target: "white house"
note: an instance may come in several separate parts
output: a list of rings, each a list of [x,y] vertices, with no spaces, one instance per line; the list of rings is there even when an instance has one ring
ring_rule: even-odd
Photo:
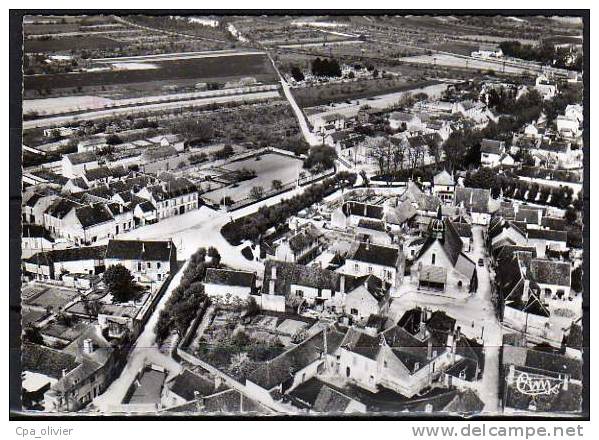
[[[172,241],[115,240],[108,241],[105,258],[105,264],[106,268],[116,265],[122,265],[127,268],[138,282],[143,283],[162,282],[172,273],[176,272],[177,262],[177,249]]]
[[[62,171],[62,175],[67,178],[81,177],[86,170],[90,170],[99,167],[99,158],[94,152],[85,152],[80,152],[63,155],[61,163]]]
[[[368,275],[373,275],[387,283],[393,286],[398,286],[401,280],[401,274],[402,254],[397,246],[386,246],[365,242],[361,242],[356,244],[348,255],[345,264],[340,270],[342,273],[356,277]]]
[[[448,204],[452,204],[454,196],[455,188],[455,181],[453,175],[449,174],[445,169],[437,174],[433,178],[433,182],[432,193],[437,197],[444,203]]]

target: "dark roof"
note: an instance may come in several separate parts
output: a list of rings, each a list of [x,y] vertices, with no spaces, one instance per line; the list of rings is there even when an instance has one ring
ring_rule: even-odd
[[[114,220],[112,215],[105,205],[98,203],[97,203],[84,206],[76,209],[76,215],[83,228],[86,228]]]
[[[469,223],[452,222],[452,226],[456,229],[457,232],[460,237],[465,237],[469,238],[472,237],[472,227]]]
[[[78,152],[76,153],[67,154],[66,156],[72,164],[80,164],[92,162],[98,160],[98,156],[93,152]]]
[[[144,212],[151,212],[156,211],[156,207],[150,201],[140,202],[139,205],[140,209]]]
[[[299,231],[289,238],[289,246],[292,251],[298,252],[310,246],[314,243],[323,235],[317,228],[310,224],[307,227],[303,228]]]
[[[81,204],[70,199],[62,198],[62,197],[57,199],[46,209],[45,213],[53,217],[61,219],[63,218],[73,209],[81,206]]]
[[[152,194],[156,201],[161,201],[197,192],[197,188],[190,180],[183,178],[174,178],[154,186],[148,187],[148,191]]]
[[[567,231],[559,231],[544,229],[527,229],[528,239],[543,239],[548,241],[567,242]]]
[[[543,211],[542,209],[528,208],[519,208],[519,209],[515,216],[515,222],[524,222],[527,224],[539,224],[539,218],[542,217]]]
[[[313,410],[317,412],[321,412],[327,414],[343,413],[352,401],[352,399],[336,390],[328,386],[323,386],[314,403]]]
[[[347,350],[365,357],[375,361],[381,348],[381,342],[379,337],[370,335],[351,327],[346,334],[340,346]]]
[[[173,379],[170,386],[171,391],[184,399],[188,401],[195,399],[195,392],[198,391],[201,397],[207,396],[213,394],[217,391],[214,380],[211,380],[185,369],[183,372]]]
[[[488,205],[490,198],[490,189],[457,187],[455,191],[455,197],[454,201],[456,206],[460,206],[463,201],[464,207],[468,209],[472,212],[481,213],[488,213]]]
[[[50,232],[41,225],[33,224],[22,224],[22,237],[25,238],[31,237],[32,238],[44,238],[50,242],[54,242],[54,238],[50,234]]]
[[[243,271],[227,269],[207,268],[204,283],[207,284],[213,284],[231,286],[240,286],[253,288],[255,285],[256,275],[252,272]]]
[[[543,284],[550,284],[569,287],[571,283],[571,267],[569,263],[540,259],[534,259],[530,261],[530,270],[532,278],[537,282]]]
[[[250,373],[247,379],[265,389],[269,390],[291,378],[295,373],[316,361],[319,360],[324,352],[324,331],[321,331],[315,335],[273,359],[264,363],[259,367]],[[330,354],[337,350],[343,339],[347,330],[342,327],[337,326],[333,326],[327,330],[327,353]]]
[[[389,267],[395,267],[399,257],[399,251],[397,247],[377,245],[370,243],[360,242],[356,250],[352,254],[348,256],[348,259]]]
[[[384,212],[382,206],[374,205],[358,202],[353,201],[345,202],[342,208],[343,212],[346,216],[353,215],[367,217],[382,220]]]
[[[172,256],[176,254],[176,246],[170,241],[152,241],[130,240],[122,240],[114,239],[109,241],[106,251],[106,258],[125,260],[158,261],[170,261]]]
[[[35,254],[26,260],[27,261],[36,264],[39,262],[41,264],[47,264],[47,262],[77,261],[84,260],[98,260],[103,258],[106,250],[106,246],[94,246],[92,247],[81,247],[62,249],[58,249],[41,252]]]
[[[505,147],[505,142],[496,140],[487,139],[483,139],[480,145],[480,149],[481,153],[493,154],[500,155],[503,153],[504,145]]]
[[[565,227],[566,223],[564,219],[555,217],[548,217],[546,216],[542,218],[541,225],[546,228],[553,230],[561,231],[565,230]]]
[[[105,178],[112,177],[118,178],[119,177],[123,177],[128,174],[127,170],[121,165],[113,167],[101,166],[93,169],[85,170],[85,176],[88,181],[93,181]]]
[[[321,289],[325,289],[336,290],[339,285],[340,274],[327,269],[323,269],[317,266],[307,266],[295,263],[267,260],[265,266],[263,286],[263,293],[270,294],[286,295],[290,293],[290,288],[291,284],[296,284]],[[275,292],[269,292],[273,266],[276,268],[276,273]]]
[[[62,377],[63,370],[69,372],[75,369],[78,365],[74,356],[55,349],[35,344],[24,342],[22,346],[21,359],[21,370],[43,374],[52,378],[58,379]]]

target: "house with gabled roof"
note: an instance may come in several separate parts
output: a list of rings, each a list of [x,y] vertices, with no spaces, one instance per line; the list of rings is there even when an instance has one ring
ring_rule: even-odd
[[[137,240],[129,240],[111,239],[108,243],[105,256],[105,264],[106,268],[116,265],[122,265],[127,268],[139,283],[148,283],[164,281],[170,274],[175,272],[177,268],[177,248],[171,240],[161,241]]]
[[[403,255],[397,245],[386,245],[374,244],[367,241],[355,243],[346,258],[345,264],[339,271],[351,276],[357,277],[369,275],[373,275],[392,286],[398,286],[401,280],[401,268],[403,261]]]
[[[444,203],[449,204],[453,204],[454,193],[456,184],[453,175],[449,173],[445,169],[437,174],[433,177],[432,193],[437,197]]]
[[[582,405],[582,360],[545,347],[530,347],[526,343],[512,342],[512,335],[505,335],[500,358],[500,394],[504,411],[520,413],[524,412],[545,414],[550,413],[579,413]]]
[[[105,337],[98,325],[93,325],[62,351],[74,357],[76,365],[71,371],[64,371],[63,376],[44,393],[45,409],[52,412],[76,411],[90,403],[94,398],[103,393],[113,380],[119,374],[128,349],[128,336],[126,332],[119,340]]]
[[[315,259],[324,250],[324,234],[316,227],[311,223],[307,223],[296,230],[284,235],[279,239],[273,242],[274,252],[274,258],[281,261],[285,261],[303,264],[306,264]]]
[[[324,374],[329,370],[334,369],[336,358],[335,353],[343,340],[348,329],[339,325],[332,325],[315,334],[309,338],[272,359],[263,363],[245,378],[245,384],[249,397],[255,396],[261,402],[274,402],[278,395],[287,393],[319,374]]]
[[[380,386],[392,390],[408,398],[413,396],[428,386],[442,375],[446,368],[456,361],[456,345],[455,320],[444,314],[436,316],[434,323],[430,314],[420,316],[416,323],[408,319],[402,319],[398,325],[389,328],[374,336],[356,328],[351,328],[346,334],[337,351],[337,361],[333,371],[346,380],[372,392],[377,392]]]
[[[505,254],[497,263],[496,267],[495,288],[498,298],[497,304],[498,310],[498,316],[500,320],[515,329],[542,335],[546,333],[546,326],[550,317],[550,311],[541,288],[527,268],[533,258],[531,252],[515,251],[510,254]]]
[[[57,249],[38,252],[23,260],[23,273],[38,280],[61,280],[65,274],[80,275],[96,275],[104,271],[104,262],[105,246],[91,246],[89,247],[80,247],[61,249]]]
[[[471,216],[473,224],[488,225],[491,217],[490,207],[489,203],[491,199],[490,190],[481,188],[457,187],[456,186],[454,202],[455,206],[465,209],[465,212]]]
[[[441,292],[452,295],[465,295],[478,289],[478,282],[476,265],[464,252],[464,243],[454,223],[449,219],[442,220],[439,212],[438,218],[430,224],[427,241],[423,245],[415,258],[411,268],[411,277],[418,282],[418,289],[433,292]]]
[[[62,174],[65,178],[70,178],[79,177],[83,175],[85,171],[99,167],[99,158],[94,152],[88,151],[80,152],[63,155],[61,160]]]
[[[91,244],[103,239],[114,236],[117,232],[117,225],[113,214],[106,204],[102,203],[90,203],[72,210],[64,218],[62,222],[61,236],[73,241],[77,244]]]
[[[174,216],[183,214],[199,207],[199,199],[198,190],[195,184],[186,178],[178,178],[166,176],[161,183],[154,185],[145,187],[139,191],[137,195],[149,201],[156,207],[158,220]]]
[[[503,156],[506,154],[505,141],[494,140],[490,139],[483,139],[480,145],[481,165],[485,167],[489,167],[493,168],[499,165]]]

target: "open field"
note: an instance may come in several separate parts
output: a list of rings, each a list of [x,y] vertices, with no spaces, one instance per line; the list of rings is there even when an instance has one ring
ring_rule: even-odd
[[[208,81],[221,81],[225,78],[237,78],[249,76],[253,77],[260,81],[267,82],[275,80],[274,72],[266,56],[262,55],[240,55],[232,57],[224,56],[205,58],[164,61],[151,61],[159,67],[155,69],[89,72],[24,76],[24,87],[25,91],[49,88],[49,84],[53,89],[97,86],[106,86],[166,80],[187,79],[194,79]]]
[[[188,100],[121,107],[107,110],[101,110],[84,113],[79,113],[63,116],[59,116],[23,121],[23,130],[44,127],[55,127],[76,122],[87,120],[94,120],[145,113],[155,113],[167,111],[180,110],[184,108],[189,108],[207,106],[213,104],[218,104],[234,102],[248,102],[275,99],[280,97],[278,90],[261,92],[194,99]]]
[[[75,46],[79,49],[100,49],[122,47],[128,44],[108,38],[100,36],[92,36],[63,36],[59,38],[41,39],[29,39],[24,41],[24,52],[29,53],[71,51]]]
[[[406,62],[430,65],[434,65],[450,67],[474,69],[479,70],[491,70],[508,73],[521,74],[529,69],[521,67],[517,67],[507,64],[506,63],[505,68],[501,62],[495,62],[481,59],[465,58],[444,54],[436,54],[432,55],[422,55],[402,58],[401,60]]]
[[[327,104],[331,102],[342,102],[348,99],[361,99],[388,94],[409,91],[438,83],[436,81],[408,82],[404,79],[400,79],[378,80],[366,80],[336,84],[329,84],[321,86],[300,88],[292,89],[292,92],[299,106],[303,108]]]
[[[279,154],[271,153],[260,155],[260,161],[253,157],[239,161],[233,162],[222,167],[234,172],[243,168],[254,170],[257,175],[255,178],[241,182],[235,187],[230,186],[223,188],[204,194],[203,197],[212,201],[218,204],[223,197],[228,196],[234,201],[239,201],[247,198],[252,188],[256,186],[260,186],[266,191],[270,190],[272,185],[272,180],[279,180],[284,184],[288,183],[298,178],[298,172],[302,171],[303,160]]]

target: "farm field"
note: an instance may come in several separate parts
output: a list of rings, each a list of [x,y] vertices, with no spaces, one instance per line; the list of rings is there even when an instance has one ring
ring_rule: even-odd
[[[480,59],[466,58],[444,54],[437,54],[433,55],[423,55],[401,58],[402,61],[413,63],[451,67],[462,68],[486,70],[495,70],[499,72],[505,71],[507,73],[521,74],[528,70],[524,68],[506,65],[504,70],[502,63],[489,61]]]
[[[60,38],[40,39],[29,39],[24,41],[24,51],[27,53],[40,53],[65,51],[69,51],[76,47],[79,49],[99,49],[123,47],[128,44],[101,36],[61,36]]]
[[[190,79],[220,81],[224,78],[230,78],[251,76],[262,82],[274,81],[275,77],[272,67],[265,55],[239,55],[230,57],[226,56],[192,59],[165,61],[153,61],[158,69],[109,71],[24,76],[24,87],[25,91],[40,89],[47,89],[50,83],[54,89],[126,84],[165,80]]]
[[[322,86],[292,89],[292,92],[298,104],[302,108],[317,106],[327,104],[331,102],[342,102],[349,99],[350,100],[371,98],[385,94],[399,93],[433,85],[439,83],[436,81],[408,82],[402,79],[398,80],[372,80],[349,83],[337,84],[331,84]]]
[[[271,153],[260,155],[260,161],[254,157],[230,163],[222,167],[231,171],[236,171],[244,168],[254,170],[257,175],[255,178],[241,182],[235,187],[230,186],[223,188],[204,194],[203,197],[218,204],[223,197],[227,196],[236,202],[247,198],[252,188],[256,186],[260,186],[266,191],[270,190],[272,185],[272,180],[280,180],[284,185],[297,179],[298,173],[302,171],[303,160],[281,154]]]

